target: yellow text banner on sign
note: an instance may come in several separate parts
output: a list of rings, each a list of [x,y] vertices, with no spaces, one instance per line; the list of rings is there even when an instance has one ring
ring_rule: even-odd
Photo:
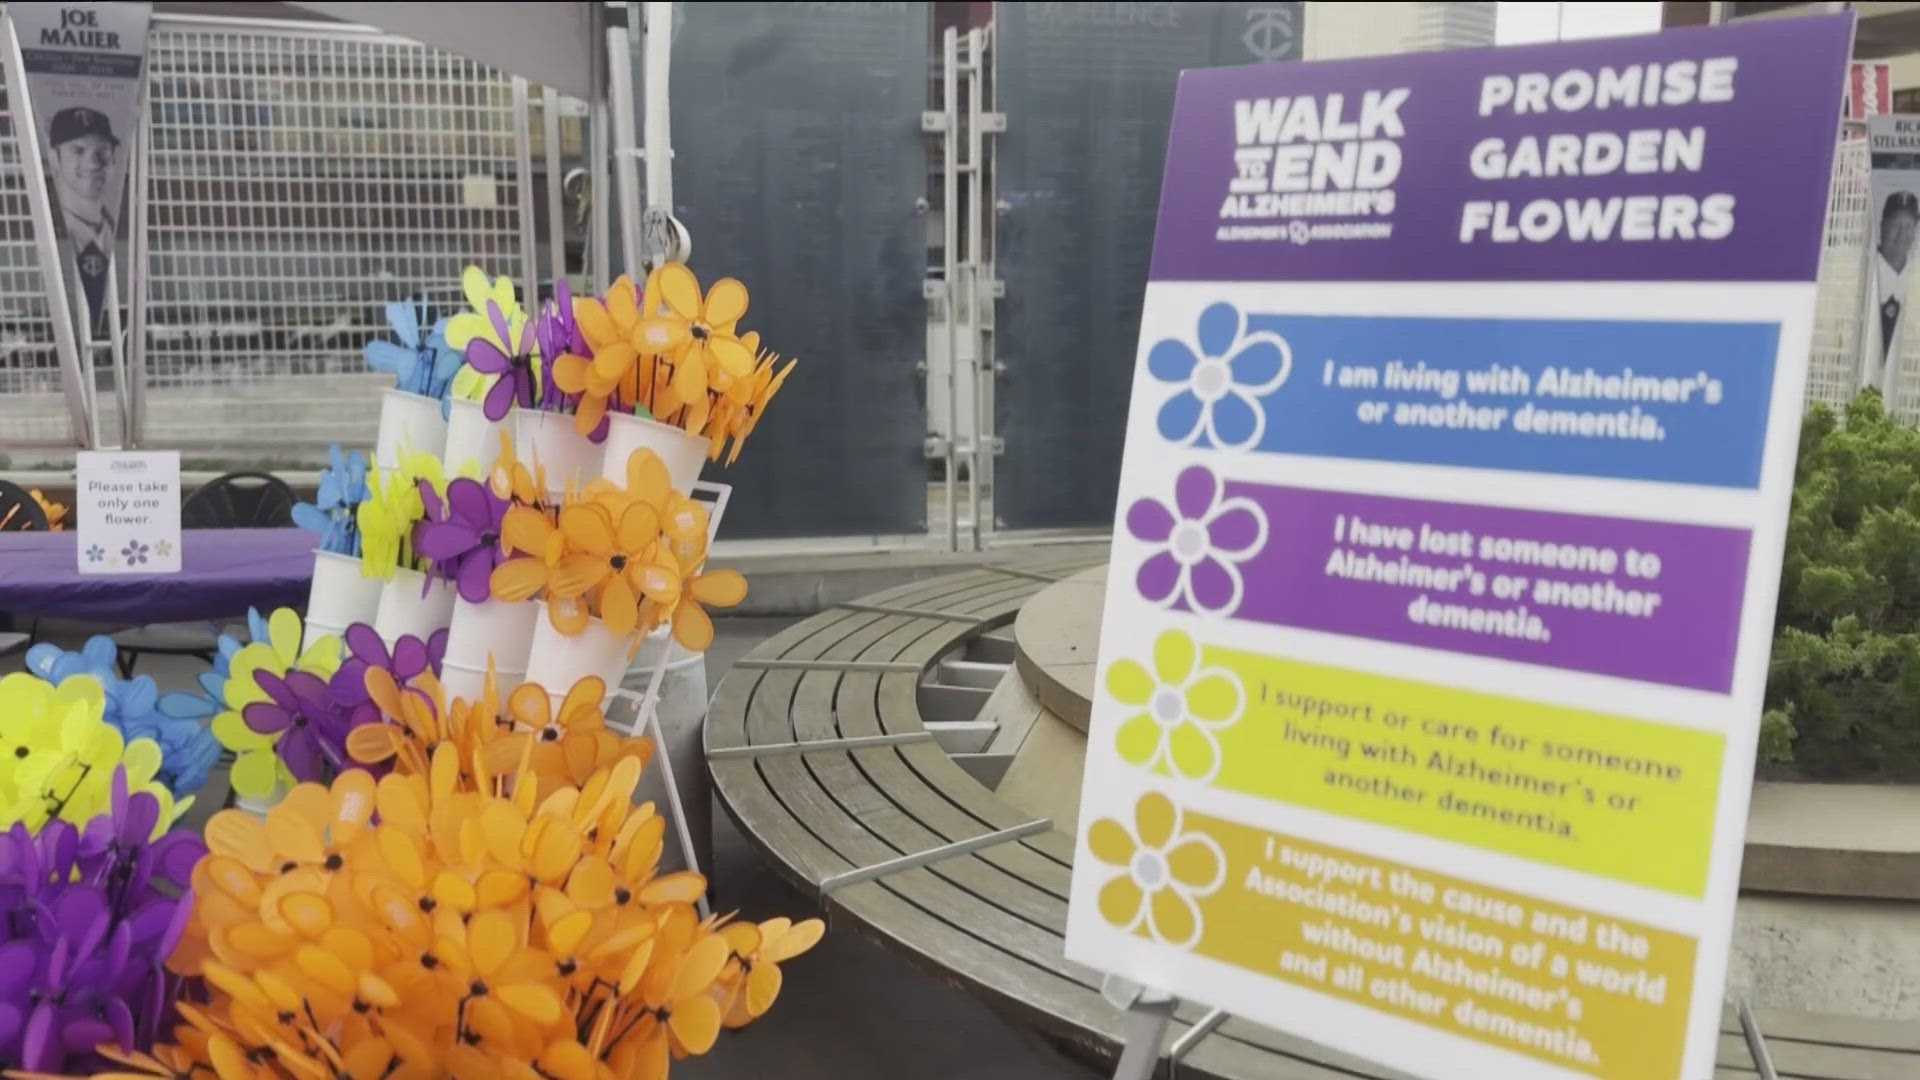
[[[1183,723],[1172,730],[1148,711],[1122,724],[1118,736],[1121,757],[1169,775],[1210,781],[1215,787],[1318,809],[1694,898],[1704,893],[1724,742],[1718,734],[1213,647],[1198,647]],[[1179,631],[1169,631],[1156,646],[1154,661],[1119,660],[1108,675],[1108,691],[1125,703],[1150,663],[1157,668],[1197,647]]]
[[[1103,818],[1090,827],[1092,855],[1111,876],[1100,890],[1099,907],[1107,922],[1142,937],[1183,945],[1200,955],[1606,1080],[1639,1080],[1676,1075],[1683,1049],[1696,944],[1690,937],[1189,811],[1183,813],[1161,794],[1142,796],[1129,823]]]

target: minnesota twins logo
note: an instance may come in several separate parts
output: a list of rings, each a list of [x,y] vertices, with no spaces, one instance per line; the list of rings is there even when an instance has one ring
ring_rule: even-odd
[[[1240,38],[1254,59],[1265,62],[1295,58],[1298,54],[1295,24],[1298,10],[1298,4],[1285,3],[1255,6],[1247,12],[1248,26]]]

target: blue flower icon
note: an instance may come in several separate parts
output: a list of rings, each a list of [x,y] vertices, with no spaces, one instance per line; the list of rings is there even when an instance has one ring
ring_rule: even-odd
[[[1182,386],[1161,408],[1156,421],[1161,436],[1181,445],[1191,445],[1204,431],[1211,446],[1242,451],[1258,444],[1264,433],[1265,412],[1260,399],[1284,384],[1291,370],[1291,349],[1283,337],[1267,331],[1247,332],[1245,315],[1230,303],[1220,302],[1208,306],[1199,316],[1193,343],[1179,338],[1163,338],[1148,352],[1148,370],[1156,380]]]
[[[85,554],[87,559],[90,563],[99,563],[105,558],[106,552],[104,548],[97,544],[88,547]]]

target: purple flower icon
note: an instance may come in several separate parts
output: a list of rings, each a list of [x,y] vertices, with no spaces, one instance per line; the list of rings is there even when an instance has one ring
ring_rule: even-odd
[[[128,543],[121,553],[128,565],[136,565],[146,563],[150,548],[145,543],[135,540]]]
[[[1222,481],[1203,466],[1192,466],[1181,473],[1175,482],[1173,506],[1151,499],[1138,500],[1127,510],[1127,531],[1136,539],[1162,547],[1142,563],[1135,582],[1144,598],[1168,607],[1183,603],[1195,611],[1223,616],[1237,610],[1245,589],[1239,565],[1259,552],[1267,539],[1267,520],[1256,502],[1241,496],[1225,497]]]

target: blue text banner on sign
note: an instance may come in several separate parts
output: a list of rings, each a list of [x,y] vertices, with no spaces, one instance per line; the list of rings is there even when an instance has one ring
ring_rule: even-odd
[[[1214,404],[1204,424],[1201,395],[1186,388],[1195,350],[1178,338],[1165,339],[1149,351],[1149,369],[1171,392],[1155,418],[1162,437],[1228,448],[1248,445],[1262,451],[1753,488],[1758,485],[1778,334],[1777,324],[1286,315],[1248,312],[1244,321],[1249,337],[1266,334],[1291,356],[1292,370],[1284,385],[1260,398],[1233,393]],[[1219,311],[1217,304],[1201,316],[1201,328]]]

